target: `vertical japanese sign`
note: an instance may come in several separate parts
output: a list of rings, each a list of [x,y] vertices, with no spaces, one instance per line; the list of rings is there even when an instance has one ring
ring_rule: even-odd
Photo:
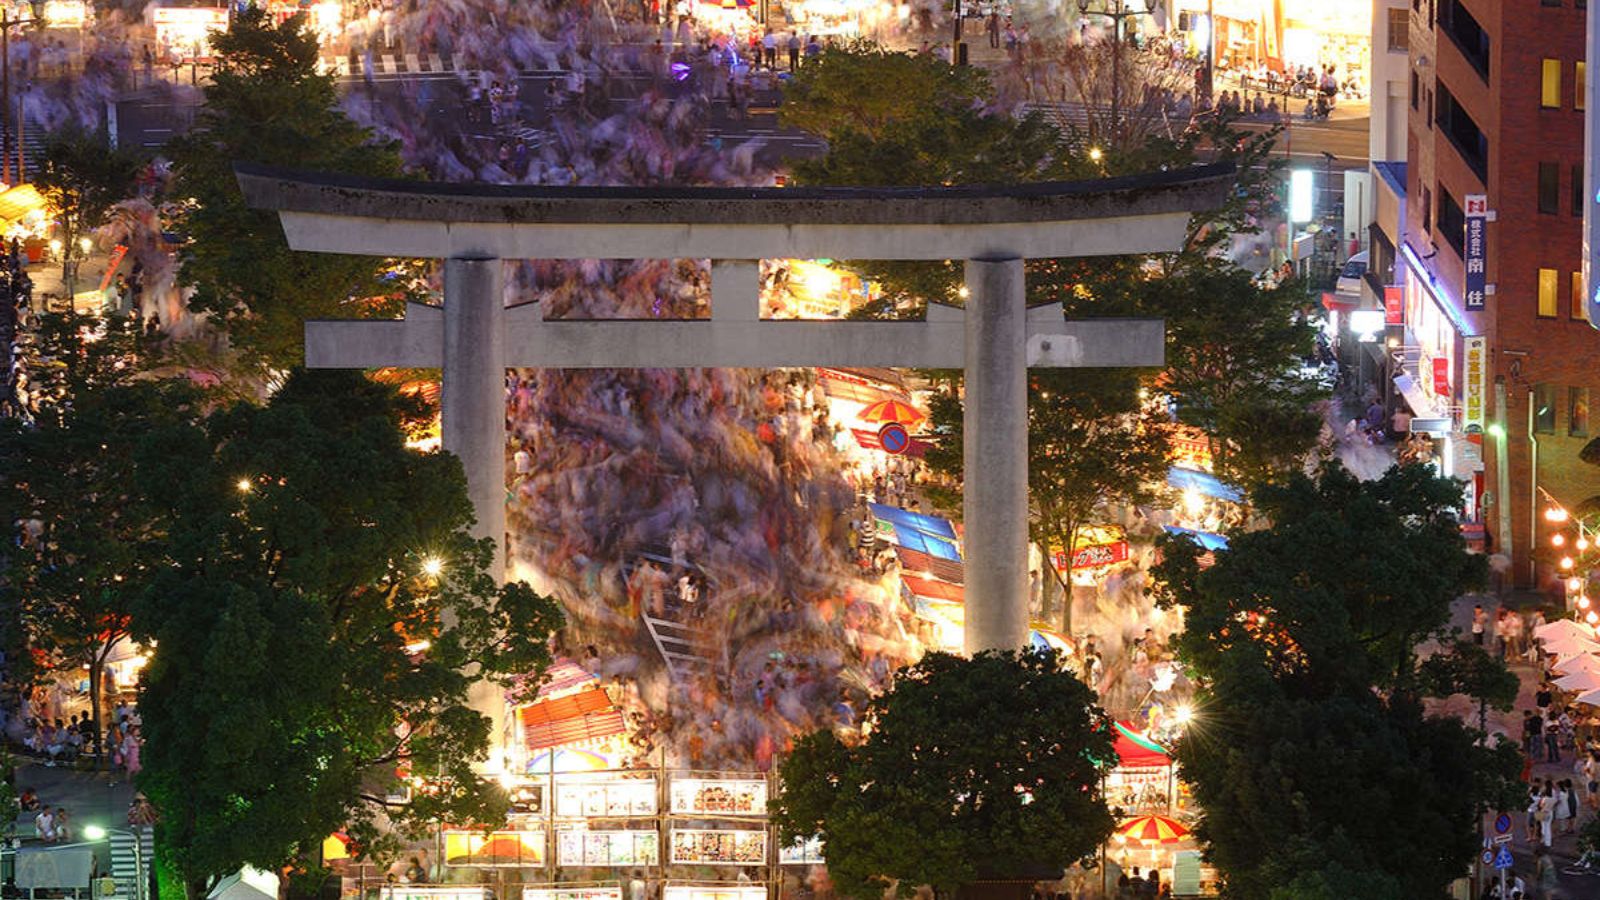
[[[1465,337],[1464,346],[1463,421],[1461,426],[1466,433],[1481,433],[1485,423],[1486,363],[1486,337]]]
[[[1465,308],[1470,311],[1485,310],[1486,286],[1486,229],[1488,206],[1486,195],[1466,195],[1464,199],[1465,226],[1464,249],[1463,255],[1465,271]]]
[[[1402,286],[1395,286],[1386,286],[1384,290],[1384,296],[1385,326],[1404,325],[1404,295]]]
[[[1431,359],[1432,369],[1433,394],[1447,400],[1452,397],[1452,389],[1449,358],[1444,357],[1435,357]]]

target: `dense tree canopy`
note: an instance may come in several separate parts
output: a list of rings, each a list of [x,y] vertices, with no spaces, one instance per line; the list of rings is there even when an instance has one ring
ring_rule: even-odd
[[[1430,675],[1419,648],[1448,629],[1451,602],[1483,580],[1484,560],[1467,553],[1455,515],[1460,486],[1419,466],[1394,469],[1377,481],[1360,482],[1335,464],[1315,479],[1303,475],[1256,491],[1256,507],[1271,520],[1271,528],[1232,536],[1230,549],[1215,553],[1215,565],[1201,569],[1199,548],[1185,540],[1168,541],[1157,570],[1159,600],[1182,609],[1186,622],[1175,648],[1198,682],[1201,716],[1175,749],[1202,813],[1197,830],[1233,897],[1359,896],[1394,900],[1444,897],[1447,885],[1466,868],[1477,848],[1478,814],[1502,801],[1520,769],[1515,747],[1480,745],[1479,735],[1455,718],[1426,715],[1422,702],[1432,694],[1474,690],[1493,700],[1503,681],[1468,663],[1453,668],[1473,678]]]
[[[252,6],[233,16],[229,31],[212,37],[217,61],[196,128],[168,146],[176,178],[174,190],[186,202],[176,227],[189,239],[182,249],[181,278],[194,289],[191,306],[220,317],[236,347],[269,366],[288,367],[302,360],[302,322],[312,318],[379,314],[399,308],[400,296],[379,281],[384,261],[362,257],[289,251],[276,213],[247,208],[231,167],[237,162],[274,164],[298,169],[391,177],[401,170],[394,148],[374,142],[371,134],[338,111],[333,76],[317,74],[318,40],[304,25],[303,14],[275,24],[263,8]]]
[[[934,652],[899,674],[893,690],[870,701],[864,715],[867,736],[852,747],[827,730],[804,737],[782,763],[783,792],[773,801],[773,815],[785,841],[821,837],[832,880],[847,897],[875,898],[892,882],[902,896],[925,884],[946,891],[978,879],[1033,873],[1043,866],[1066,866],[1095,852],[1114,824],[1100,791],[1101,778],[1114,760],[1110,722],[1087,687],[1062,668],[1054,654],[984,652],[969,660]]]
[[[241,404],[152,434],[138,449],[137,482],[156,511],[163,566],[136,608],[134,632],[156,648],[144,675],[141,709],[149,742],[140,784],[160,812],[158,851],[194,892],[245,863],[269,869],[310,858],[325,835],[344,827],[368,849],[381,848],[379,825],[388,823],[405,835],[439,820],[490,825],[503,820],[508,798],[473,769],[489,749],[489,721],[466,705],[475,674],[503,683],[548,665],[547,638],[562,622],[558,606],[519,582],[498,589],[489,570],[494,548],[468,534],[472,516],[460,463],[448,454],[421,454],[403,446],[402,402],[392,389],[347,372],[300,372],[264,407]],[[396,799],[411,774],[430,780],[404,801]]]

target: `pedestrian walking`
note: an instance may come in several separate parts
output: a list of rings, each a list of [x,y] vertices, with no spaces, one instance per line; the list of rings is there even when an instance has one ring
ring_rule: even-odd
[[[1558,782],[1553,794],[1554,803],[1552,813],[1552,834],[1570,834],[1573,811],[1571,805],[1572,797],[1569,790],[1569,783],[1564,780]]]
[[[1534,803],[1534,818],[1538,831],[1538,840],[1541,847],[1550,847],[1553,843],[1553,827],[1555,808],[1555,801],[1554,792],[1550,782],[1546,779]]]
[[[1534,889],[1539,900],[1556,900],[1559,896],[1559,885],[1558,872],[1546,846],[1541,845],[1535,849]]]
[[[1560,763],[1560,756],[1559,737],[1560,733],[1559,724],[1553,713],[1545,718],[1544,733],[1546,752],[1546,761],[1550,763]]]
[[[786,45],[788,50],[789,70],[792,73],[798,69],[802,42],[798,32],[790,32]]]
[[[1474,643],[1480,647],[1484,645],[1485,635],[1488,618],[1487,614],[1481,605],[1475,605],[1473,609],[1471,629]]]
[[[776,70],[777,37],[769,27],[765,32],[761,40],[764,57],[765,67],[769,70]]]
[[[1000,45],[1001,24],[998,10],[993,10],[987,18],[985,27],[988,38],[988,42],[991,49],[998,49]]]

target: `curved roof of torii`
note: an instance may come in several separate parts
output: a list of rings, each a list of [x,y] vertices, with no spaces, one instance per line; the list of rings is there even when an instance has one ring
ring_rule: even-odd
[[[771,257],[917,259],[1084,256],[1163,252],[1176,249],[1192,212],[1220,206],[1234,182],[1234,166],[1223,164],[1090,181],[910,188],[569,187],[440,183],[301,172],[238,162],[234,169],[250,206],[279,211],[291,246],[300,250],[419,257],[478,256],[512,258],[695,258],[750,259]]]

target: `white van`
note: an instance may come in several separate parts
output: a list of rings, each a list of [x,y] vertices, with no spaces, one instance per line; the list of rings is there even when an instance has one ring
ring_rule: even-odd
[[[1346,262],[1337,279],[1335,287],[1335,292],[1342,295],[1359,296],[1361,292],[1361,285],[1368,268],[1369,256],[1369,251],[1363,251],[1354,255]]]

